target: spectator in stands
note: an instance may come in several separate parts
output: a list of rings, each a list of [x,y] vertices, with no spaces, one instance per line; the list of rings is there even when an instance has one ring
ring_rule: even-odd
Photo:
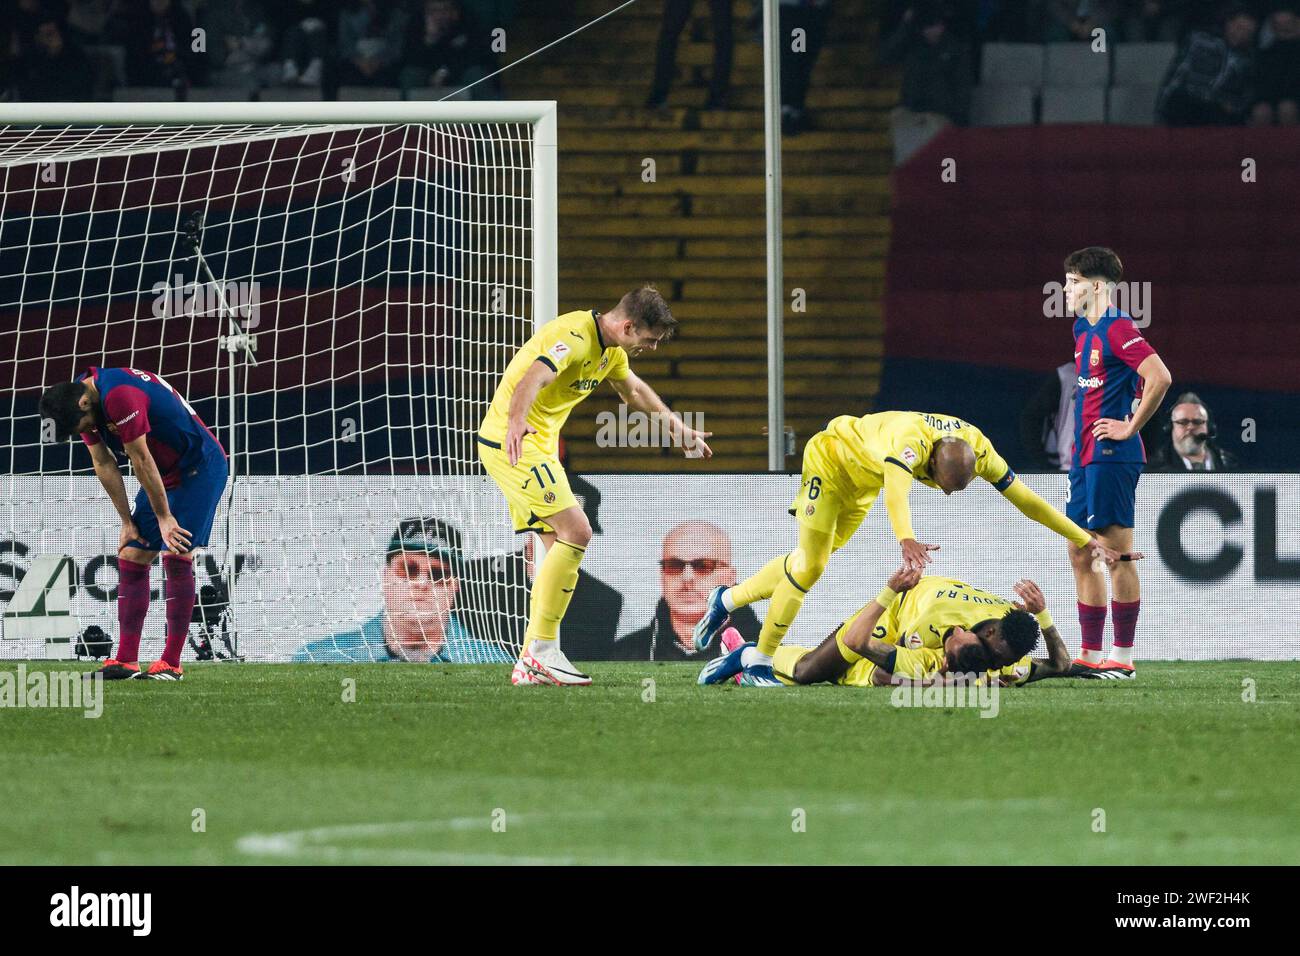
[[[467,18],[459,0],[424,0],[421,17],[414,18],[408,32],[403,59],[401,84],[404,88],[449,86],[458,89],[483,78],[491,72],[492,62],[491,44],[488,35]],[[474,99],[494,98],[498,92],[493,81],[484,81],[469,91]]]
[[[1219,447],[1216,441],[1216,429],[1209,409],[1195,393],[1187,392],[1177,398],[1163,430],[1164,441],[1149,458],[1148,471],[1171,473],[1199,471],[1231,471],[1237,468],[1236,457]]]
[[[1254,80],[1253,43],[1258,24],[1249,7],[1233,4],[1221,15],[1219,36],[1200,30],[1191,33],[1172,65],[1157,100],[1157,114],[1169,126],[1230,126],[1244,123],[1252,100],[1252,85]]]
[[[259,87],[276,78],[268,67],[275,43],[262,0],[209,0],[201,10],[201,23],[208,32],[207,47],[212,63],[210,78],[214,85],[237,87]]]
[[[1042,385],[1022,411],[1020,422],[1021,439],[1029,463],[1036,470],[1069,472],[1073,453],[1073,425],[1077,370],[1073,361],[1061,365],[1043,381]]]
[[[646,103],[647,108],[664,107],[672,81],[679,35],[689,20],[695,0],[665,0],[663,19],[657,43],[655,69],[651,91]],[[706,109],[725,109],[728,102],[733,45],[732,0],[709,0],[713,36],[714,56]]]
[[[1115,35],[1123,10],[1123,3],[1118,0],[1049,0],[1047,7],[1047,21],[1044,38],[1046,42],[1079,41],[1092,42],[1094,30],[1101,29],[1111,36]]]
[[[1257,101],[1252,108],[1251,119],[1252,125],[1271,125],[1296,126],[1299,118],[1297,107],[1300,100],[1300,3],[1282,3],[1271,15],[1268,22],[1269,42],[1258,52],[1257,67],[1258,86]]]
[[[781,51],[782,55],[781,72],[782,127],[785,135],[796,135],[812,126],[804,106],[811,76],[824,41],[831,14],[831,0],[780,0]],[[803,31],[806,47],[797,50],[792,40],[795,29]]]
[[[10,31],[9,38],[13,56],[20,59],[33,44],[37,28],[49,18],[60,19],[62,11],[53,3],[49,3],[44,0],[9,0],[13,8],[4,10]]]
[[[395,0],[351,0],[339,14],[339,81],[341,85],[396,86],[399,78],[400,63],[407,23],[405,9]]]
[[[968,44],[954,36],[949,29],[951,10],[945,3],[916,3],[907,9],[897,30],[886,41],[880,53],[882,62],[903,64],[903,72],[900,105],[894,112],[895,123],[911,120],[915,114],[937,114],[953,124],[965,125],[969,118],[972,83],[971,52]]]
[[[193,24],[187,10],[176,0],[139,0],[130,17],[131,24],[127,37],[127,80],[134,86],[187,88],[200,77],[202,62],[193,51]]]
[[[338,0],[277,0],[268,10],[274,32],[279,39],[283,61],[281,72],[281,82],[286,85],[318,86],[323,82],[325,64],[331,54],[331,36],[339,20]]]
[[[692,520],[675,525],[664,538],[660,572],[662,596],[657,604],[653,620],[648,625],[621,638],[615,644],[616,660],[683,660],[696,658],[693,635],[694,628],[705,612],[709,595],[715,587],[733,585],[736,580],[729,536],[721,528],[707,521]],[[731,615],[731,623],[749,640],[756,640],[760,625],[750,608],[741,608]],[[722,650],[716,641],[699,659],[712,658]]]
[[[19,65],[17,87],[22,100],[30,102],[77,101],[90,100],[93,90],[93,73],[89,60],[79,46],[65,38],[63,28],[57,19],[49,17],[37,26],[33,39]]]

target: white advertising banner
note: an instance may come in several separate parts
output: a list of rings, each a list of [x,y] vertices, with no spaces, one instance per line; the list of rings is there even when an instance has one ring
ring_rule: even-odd
[[[460,577],[446,592],[468,635],[516,641],[521,630],[529,564],[521,553],[524,536],[511,534],[501,496],[487,478],[302,476],[241,478],[229,523],[239,572],[233,599],[241,652],[251,660],[291,660],[305,645],[359,629],[393,609],[384,582],[390,540],[403,520],[434,517],[460,531]],[[796,543],[796,523],[786,510],[799,487],[797,475],[612,475],[588,477],[574,487],[597,528],[562,637],[574,659],[689,659],[685,644],[709,587],[744,578]],[[1148,475],[1139,484],[1136,537],[1142,594],[1136,653],[1146,659],[1300,659],[1300,475]],[[95,477],[0,477],[11,498],[0,517],[0,605],[7,606],[35,560],[68,554],[76,567],[70,607],[82,626],[97,624],[115,638],[118,523]],[[986,483],[949,497],[917,484],[910,498],[918,539],[940,546],[932,571],[1010,596],[1012,582],[1027,576],[1040,584],[1069,645],[1079,646],[1074,585],[1064,541],[1025,518]],[[900,558],[880,501],[811,592],[787,640],[813,645],[877,592]],[[226,553],[227,508],[223,502],[209,547],[197,564],[200,586],[217,577]],[[143,656],[148,659],[161,648],[164,622],[162,570],[154,566],[154,602],[145,628]],[[48,654],[43,640],[17,637],[11,627],[0,632],[0,658],[42,658]],[[1065,508],[1064,475],[1026,475],[1021,478],[1056,507]],[[767,609],[761,601],[738,626],[752,632]]]

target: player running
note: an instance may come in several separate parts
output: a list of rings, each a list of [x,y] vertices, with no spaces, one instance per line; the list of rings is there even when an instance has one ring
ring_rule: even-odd
[[[184,676],[179,657],[186,641],[196,596],[192,559],[194,549],[206,547],[228,474],[225,451],[188,403],[160,375],[135,369],[91,367],[74,382],[57,384],[44,391],[39,406],[42,417],[53,421],[60,441],[78,432],[90,451],[96,473],[122,521],[118,552],[118,652],[97,671],[107,680],[139,678],[178,681]],[[166,634],[163,656],[142,673],[138,660],[139,644],[150,601],[150,567],[160,551],[164,551]],[[131,509],[116,456],[125,454],[141,487]]]
[[[710,597],[708,610],[695,629],[696,650],[706,649],[734,609],[768,597],[772,601],[756,647],[746,650],[741,683],[748,686],[781,687],[772,670],[772,657],[810,590],[823,573],[832,553],[846,544],[882,491],[888,516],[907,568],[924,569],[938,545],[918,542],[912,527],[908,497],[914,480],[948,494],[965,489],[976,476],[990,483],[1023,514],[1072,542],[1083,553],[1093,550],[1109,563],[1122,559],[1119,552],[1057,511],[1021,481],[978,428],[954,416],[894,411],[857,417],[839,416],[809,440],[804,452],[801,489],[789,510],[799,523],[798,548],[769,561],[759,572],[732,588],[716,588]]]
[[[1125,553],[1133,548],[1136,488],[1146,458],[1139,432],[1158,409],[1172,379],[1167,367],[1124,312],[1115,307],[1111,296],[1124,271],[1119,257],[1109,248],[1088,247],[1069,254],[1064,263],[1066,278],[1064,290],[1068,312],[1076,317],[1073,328],[1077,382],[1074,409],[1074,447],[1069,479],[1067,514],[1075,523],[1094,532],[1110,548]],[[1110,565],[1113,644],[1109,661],[1104,659],[1103,642],[1107,595],[1105,578],[1085,548],[1072,541],[1069,550],[1076,586],[1083,649],[1074,669],[1076,676],[1134,677],[1133,646],[1140,605],[1140,585],[1136,567],[1130,563]]]
[[[888,685],[900,678],[927,682],[947,674],[985,673],[1007,686],[1066,675],[1071,667],[1069,654],[1052,621],[1039,587],[1027,579],[1013,586],[1021,601],[1015,603],[952,578],[922,576],[918,568],[905,566],[894,573],[878,596],[838,627],[815,649],[782,644],[774,656],[773,672],[783,684],[805,684],[828,682],[861,687]],[[718,683],[741,671],[739,646],[726,657],[713,660],[700,673],[700,684]],[[1041,630],[1048,648],[1048,659],[1030,659]]]
[[[512,684],[587,685],[591,678],[577,670],[559,648],[559,628],[577,580],[579,566],[593,531],[574,495],[558,458],[558,436],[572,408],[608,378],[621,399],[633,409],[654,415],[687,454],[713,456],[704,439],[712,434],[687,427],[629,367],[628,356],[654,349],[674,333],[677,324],[661,294],[649,286],[627,293],[611,312],[581,311],[567,313],[544,325],[517,353],[505,371],[477,436],[477,450],[486,470],[505,495],[516,533],[536,531],[546,544],[546,554],[534,577],[523,649],[511,675]]]

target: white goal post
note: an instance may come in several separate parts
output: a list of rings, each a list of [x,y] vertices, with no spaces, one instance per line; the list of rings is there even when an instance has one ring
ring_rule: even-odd
[[[479,468],[473,438],[500,372],[533,330],[558,314],[556,114],[555,102],[417,102],[0,104],[0,450],[0,605],[7,604],[28,569],[44,555],[70,555],[75,573],[74,613],[114,635],[118,523],[80,442],[55,444],[35,409],[40,392],[91,367],[129,367],[159,374],[194,406],[230,456],[231,480],[195,578],[200,585],[230,585],[233,648],[248,659],[494,661],[510,655],[522,635],[528,576],[503,501]],[[44,646],[0,630],[0,658],[43,657]],[[146,623],[143,653],[161,646],[164,611],[155,599]]]

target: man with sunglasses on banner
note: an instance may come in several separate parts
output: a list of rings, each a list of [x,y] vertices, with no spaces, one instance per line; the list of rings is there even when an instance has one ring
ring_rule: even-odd
[[[716,656],[720,648],[697,654],[694,645],[693,633],[697,623],[705,614],[710,594],[715,587],[728,587],[736,582],[736,573],[732,562],[731,541],[726,532],[710,522],[694,520],[681,523],[672,528],[664,538],[660,570],[662,594],[650,624],[619,639],[613,646],[613,656],[620,660],[701,660]],[[732,615],[731,625],[747,640],[755,640],[761,627],[754,613],[746,608]]]
[[[430,518],[404,520],[395,531],[387,549],[381,580],[384,608],[357,629],[305,644],[293,655],[296,662],[336,663],[401,661],[443,663],[505,663],[514,659],[498,645],[474,638],[453,609],[460,589],[461,548],[459,531],[441,520]]]

